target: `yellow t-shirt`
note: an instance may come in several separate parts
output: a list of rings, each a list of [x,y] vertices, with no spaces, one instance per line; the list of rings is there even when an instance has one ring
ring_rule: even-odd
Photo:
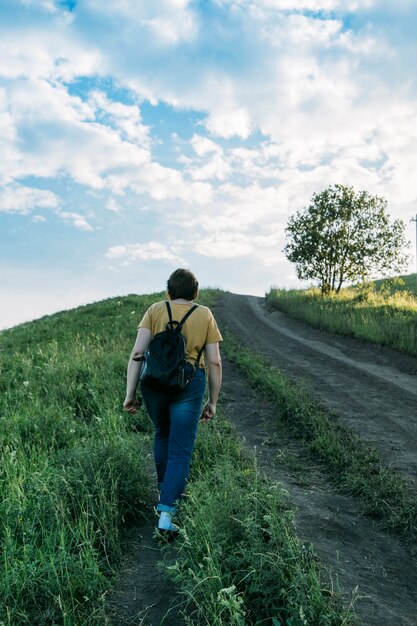
[[[182,329],[182,333],[186,341],[186,360],[194,364],[196,362],[200,349],[207,344],[215,343],[223,340],[222,336],[212,313],[208,307],[199,305],[192,313],[185,322]],[[146,328],[150,330],[153,336],[158,333],[164,331],[169,320],[168,313],[164,300],[151,305],[143,317],[138,328]],[[170,302],[173,321],[180,321],[191,307],[191,304],[176,303]],[[204,358],[202,354],[199,364],[204,369]]]

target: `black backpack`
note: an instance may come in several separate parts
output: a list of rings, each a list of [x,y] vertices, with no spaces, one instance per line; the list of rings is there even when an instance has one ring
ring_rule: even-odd
[[[177,392],[183,390],[192,379],[197,369],[203,348],[200,351],[194,368],[186,362],[185,339],[181,332],[184,323],[198,306],[196,303],[183,317],[179,322],[173,321],[171,309],[168,300],[166,302],[169,318],[165,331],[157,333],[150,342],[144,356],[144,361],[141,372],[140,380],[143,385],[164,392]]]

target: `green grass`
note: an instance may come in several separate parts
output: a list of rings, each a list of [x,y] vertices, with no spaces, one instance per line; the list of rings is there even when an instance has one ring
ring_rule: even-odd
[[[396,277],[389,279],[381,279],[375,281],[375,286],[377,290],[388,290],[392,293],[399,291],[402,292],[408,292],[412,295],[417,296],[417,272],[416,274],[404,275]]]
[[[343,609],[340,595],[329,586],[312,546],[301,542],[294,533],[293,510],[281,485],[264,479],[259,473],[255,459],[249,459],[244,455],[231,424],[217,417],[214,421],[200,428],[193,462],[192,475],[187,497],[181,507],[181,533],[178,563],[169,568],[171,574],[179,583],[188,604],[187,623],[211,626],[233,625],[238,626],[268,624],[275,626],[285,625],[300,626],[351,626],[357,622],[349,602]]]
[[[399,280],[379,281],[364,288],[345,288],[338,295],[322,296],[318,289],[294,290],[271,289],[265,298],[269,307],[283,311],[293,317],[307,322],[312,326],[343,335],[347,335],[378,344],[391,347],[413,356],[417,356],[417,275],[412,275]]]
[[[0,333],[0,516],[0,624],[5,626],[36,625],[92,626],[106,623],[105,595],[121,555],[124,530],[154,503],[151,450],[151,423],[143,408],[134,416],[123,411],[127,362],[135,339],[137,325],[148,306],[165,294],[114,298],[43,318]],[[209,305],[215,296],[215,290],[205,290],[199,301]]]
[[[163,294],[115,298],[37,320],[0,333],[0,487],[2,495],[0,503],[0,625],[17,626],[32,624],[39,626],[96,626],[108,623],[105,598],[121,556],[124,531],[153,503],[151,444],[152,427],[143,409],[133,416],[122,411],[127,360],[135,337],[137,324],[146,308]],[[193,616],[210,624],[239,623],[260,623],[260,615],[268,615],[274,624],[352,624],[352,617],[341,609],[339,599],[324,585],[312,549],[298,542],[292,526],[292,514],[280,486],[265,485],[254,465],[245,460],[226,423],[202,428],[193,468],[194,479],[182,512],[187,532],[181,554],[198,568],[199,584],[191,566],[178,565],[176,575],[182,580],[186,595],[201,603],[205,617]],[[209,289],[201,294],[201,302],[210,306],[217,292]],[[204,585],[215,578],[218,565],[222,570],[212,588]]]
[[[50,316],[0,333],[0,487],[2,495],[0,503],[0,623],[10,626],[63,624],[67,626],[105,624],[104,595],[109,586],[109,579],[120,558],[123,528],[143,513],[151,498],[149,424],[142,410],[134,417],[122,411],[127,361],[141,316],[155,296],[129,296],[110,300]]]
[[[363,502],[367,513],[378,518],[385,527],[397,529],[410,541],[415,544],[417,537],[417,499],[405,479],[382,464],[378,451],[362,441],[356,434],[336,423],[332,416],[316,403],[302,386],[290,382],[282,371],[270,365],[264,358],[239,344],[232,335],[227,334],[224,349],[229,359],[237,364],[251,383],[262,391],[277,407],[277,423],[283,423],[298,437],[304,441],[311,453],[326,465],[332,477],[349,493],[359,496]]]

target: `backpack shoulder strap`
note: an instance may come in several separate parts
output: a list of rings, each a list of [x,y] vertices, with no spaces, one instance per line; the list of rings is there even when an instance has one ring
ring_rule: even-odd
[[[173,321],[171,308],[169,302],[167,301],[165,301],[166,306],[169,318],[169,321],[167,325],[168,328],[168,326],[172,328],[174,323]]]
[[[193,312],[200,305],[196,304],[195,303],[183,317],[179,323],[177,328],[180,332],[184,323]],[[195,361],[194,370],[196,371],[199,365],[199,364],[203,350],[204,350],[205,346],[203,345],[201,349],[199,350],[196,362]]]
[[[178,324],[177,328],[181,333],[182,327],[183,325],[188,318],[199,305],[196,304],[195,303],[183,317]]]
[[[200,360],[205,347],[205,345],[203,345],[199,351],[198,354],[195,364],[195,369],[196,371],[199,365]]]

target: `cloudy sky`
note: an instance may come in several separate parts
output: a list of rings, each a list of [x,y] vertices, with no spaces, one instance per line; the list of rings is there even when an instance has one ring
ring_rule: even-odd
[[[334,183],[343,183],[387,197],[390,215],[406,220],[408,237],[414,239],[412,219],[417,210],[417,87],[415,71],[417,55],[417,2],[410,0],[125,0],[0,0],[0,328],[105,297],[162,290],[171,271],[180,265],[192,268],[203,286],[217,286],[236,292],[263,295],[271,285],[297,286],[294,271],[283,255],[284,230],[289,215],[306,205],[314,192]]]

